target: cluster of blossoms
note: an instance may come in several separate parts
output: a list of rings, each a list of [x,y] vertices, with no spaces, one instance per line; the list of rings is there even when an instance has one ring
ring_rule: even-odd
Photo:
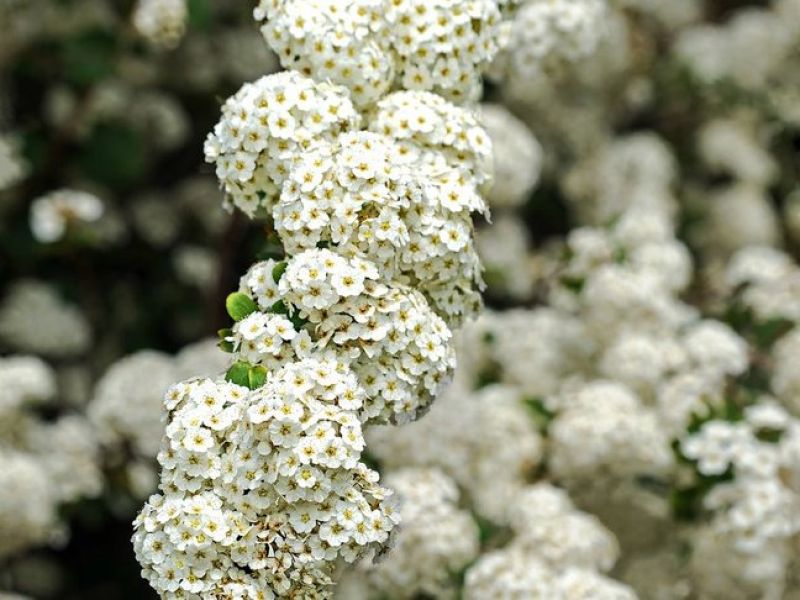
[[[228,99],[222,109],[222,118],[205,144],[206,160],[216,163],[217,174],[231,203],[251,217],[260,209],[271,211],[294,162],[298,160],[313,141],[332,140],[341,132],[357,128],[360,119],[345,89],[328,83],[318,83],[292,70],[263,77],[255,82],[245,84],[235,95]]]
[[[263,208],[272,219],[290,254],[317,247],[322,242],[335,246],[338,253],[369,259],[389,277],[423,291],[441,314],[454,321],[476,311],[480,299],[471,287],[480,280],[479,266],[472,239],[471,213],[485,211],[479,187],[491,179],[491,148],[488,137],[472,113],[427,92],[397,92],[379,101],[366,123],[371,132],[351,131],[361,121],[343,89],[315,82],[296,73],[280,73],[245,86],[223,109],[223,117],[206,143],[206,159],[217,163],[217,172],[234,204],[252,216]]]
[[[637,597],[633,590],[602,575],[614,566],[619,551],[613,535],[595,518],[577,510],[563,491],[545,483],[526,487],[510,507],[510,523],[515,536],[507,547],[484,554],[467,572],[463,597],[470,599],[493,598],[541,598],[633,600]]]
[[[712,514],[712,520],[702,534],[705,539],[692,559],[700,575],[700,586],[709,596],[741,594],[740,586],[750,594],[760,594],[772,598],[782,597],[785,591],[785,574],[791,562],[796,537],[800,529],[800,496],[796,487],[798,479],[797,458],[800,451],[800,422],[774,401],[765,401],[745,409],[743,420],[737,423],[720,420],[706,421],[697,433],[684,439],[681,445],[682,453],[694,463],[701,476],[721,481],[704,497],[704,507]],[[725,576],[704,572],[700,561],[707,560],[709,552],[721,553],[720,546],[726,547]]]
[[[506,78],[523,82],[545,78],[571,64],[584,59],[594,53],[606,32],[607,7],[605,0],[527,0],[518,10],[513,20],[508,44],[494,68]]]
[[[266,385],[255,391],[232,383],[209,380],[191,380],[173,387],[165,400],[170,415],[165,442],[158,457],[162,467],[162,494],[151,497],[136,522],[134,546],[148,581],[166,596],[187,593],[209,598],[227,594],[253,598],[279,596],[325,597],[337,557],[351,562],[387,539],[396,519],[388,492],[377,485],[377,474],[358,461],[364,443],[358,412],[365,396],[350,368],[333,358],[309,357],[290,362],[272,373]]]
[[[736,12],[729,21],[719,25],[701,24],[682,31],[674,49],[676,56],[688,65],[694,75],[707,83],[728,79],[748,90],[764,87],[774,78],[779,77],[783,64],[792,57],[798,31],[797,9],[795,0],[776,1],[769,7],[750,9]],[[755,43],[760,44],[763,50],[757,57],[747,54],[747,47]]]
[[[385,482],[396,492],[400,506],[400,514],[403,524],[391,551],[380,563],[361,565],[342,580],[337,589],[336,597],[343,599],[393,597],[404,598],[422,595],[443,599],[455,597],[456,582],[454,575],[462,570],[478,556],[479,536],[478,527],[469,512],[458,508],[459,491],[454,482],[436,468],[405,468],[385,476]]]
[[[51,357],[70,357],[82,354],[88,349],[92,338],[92,331],[86,318],[79,308],[64,301],[52,287],[43,282],[31,280],[20,280],[10,289],[0,305],[0,342],[5,346],[24,353],[31,353]]]
[[[454,0],[371,0],[346,1],[262,0],[255,12],[256,19],[263,22],[262,31],[268,44],[279,57],[284,67],[344,86],[350,91],[356,104],[363,107],[373,103],[392,89],[432,91],[448,99],[461,103],[477,99],[481,90],[480,76],[502,46],[507,33],[507,24],[503,18],[503,6],[514,2]]]
[[[341,135],[334,147],[320,146],[307,153],[292,171],[274,212],[276,229],[287,241],[287,252],[294,253],[313,248],[324,242],[334,245],[343,254],[372,259],[382,274],[392,280],[405,282],[428,295],[442,314],[452,319],[474,311],[479,301],[471,286],[479,277],[480,265],[473,246],[471,211],[483,209],[483,203],[474,186],[458,169],[447,169],[445,165],[416,166],[413,157],[402,153],[404,149],[378,134],[362,132]]]
[[[452,100],[476,99],[482,71],[499,47],[507,2],[392,2],[262,2],[254,13],[268,41],[290,72],[267,76],[245,86],[224,104],[222,118],[206,141],[205,157],[213,163],[231,204],[252,217],[267,217],[286,253],[285,261],[267,260],[252,266],[226,304],[235,325],[223,334],[222,344],[234,357],[224,380],[191,380],[173,387],[166,397],[167,425],[158,460],[162,467],[160,493],[152,496],[135,522],[134,546],[146,580],[164,597],[330,598],[338,563],[368,560],[384,546],[400,516],[375,473],[362,462],[365,424],[412,421],[425,412],[451,377],[455,362],[451,328],[480,309],[480,267],[473,241],[472,213],[485,211],[481,190],[491,179],[492,158],[489,139],[472,110],[459,107],[429,90],[445,93]],[[464,565],[475,552],[467,549],[462,557],[442,558]],[[455,491],[446,491],[438,504],[452,506]],[[428,585],[443,586],[438,566]]]
[[[138,0],[133,12],[132,21],[135,28],[139,34],[151,44],[157,48],[168,49],[175,48],[185,33],[188,16],[187,0]]]
[[[0,495],[0,560],[29,548],[41,545],[62,543],[68,532],[59,512],[59,506],[86,497],[96,496],[102,488],[102,477],[99,468],[99,448],[92,429],[83,418],[75,414],[66,414],[53,421],[44,421],[37,413],[37,409],[49,405],[56,394],[56,376],[52,369],[40,359],[26,356],[11,356],[0,360]]]
[[[273,260],[256,264],[243,279],[242,288],[252,294],[264,312],[254,312],[235,325],[231,339],[236,356],[252,364],[260,364],[270,370],[310,351],[332,350],[354,370],[367,393],[362,413],[364,420],[404,422],[416,418],[442,390],[455,363],[450,330],[442,319],[435,314],[419,291],[405,286],[388,286],[379,280],[379,271],[373,264],[358,258],[347,259],[329,250],[306,250],[289,260],[278,284],[274,280],[276,264]],[[277,303],[282,304],[310,326],[297,331],[286,316],[269,313]]]
[[[561,148],[592,143],[599,132],[605,133],[607,123],[602,112],[604,98],[595,98],[598,87],[607,86],[611,75],[624,66],[627,56],[618,50],[625,46],[627,32],[617,16],[612,3],[602,0],[526,0],[514,14],[509,34],[509,42],[493,63],[490,73],[506,103],[529,124],[538,139],[555,152],[549,152],[548,160],[554,159]]]

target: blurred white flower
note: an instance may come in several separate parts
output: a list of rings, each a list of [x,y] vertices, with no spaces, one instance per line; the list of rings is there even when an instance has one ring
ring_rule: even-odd
[[[41,243],[53,243],[62,239],[71,225],[82,223],[95,223],[104,215],[104,206],[102,201],[90,193],[66,189],[62,189],[38,198],[31,203],[30,214],[30,227],[35,238]]]

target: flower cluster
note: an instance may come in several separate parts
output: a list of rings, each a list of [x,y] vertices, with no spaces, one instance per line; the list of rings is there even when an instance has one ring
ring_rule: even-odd
[[[616,561],[618,552],[616,541],[597,519],[577,510],[563,491],[546,484],[537,484],[522,491],[512,506],[511,521],[515,536],[508,547],[484,555],[467,572],[464,592],[465,598],[477,600],[483,598],[548,598],[633,600],[637,597],[630,588],[606,577],[601,573],[611,569]]]
[[[333,245],[341,253],[371,260],[388,279],[405,282],[428,295],[440,313],[451,320],[473,313],[480,300],[472,289],[474,281],[479,281],[479,262],[473,246],[471,212],[483,209],[483,201],[471,181],[459,171],[442,164],[428,165],[419,162],[412,147],[401,146],[378,134],[361,132],[344,134],[331,145],[319,145],[304,155],[290,173],[274,213],[276,230],[286,242],[287,252],[294,253],[316,247],[322,242]]]
[[[152,497],[136,522],[134,544],[146,578],[165,597],[330,597],[337,562],[368,559],[385,545],[398,517],[376,474],[362,462],[364,424],[411,421],[423,414],[449,381],[455,362],[451,329],[480,308],[480,264],[474,248],[472,213],[486,211],[480,189],[491,180],[491,144],[474,113],[430,92],[435,89],[460,102],[477,98],[481,73],[500,45],[501,9],[499,2],[360,0],[355,3],[263,0],[254,13],[268,42],[291,72],[267,76],[244,87],[224,104],[222,118],[206,141],[205,152],[233,205],[252,217],[266,217],[287,255],[284,261],[267,260],[252,266],[226,304],[235,325],[222,333],[222,346],[234,356],[224,381],[192,380],[172,388],[165,401],[168,425],[158,458],[162,468],[160,494]],[[438,568],[429,585],[442,585]]]
[[[364,420],[391,421],[407,421],[416,418],[442,390],[454,365],[454,351],[451,345],[452,334],[442,319],[435,314],[419,292],[405,286],[391,287],[379,281],[379,271],[373,264],[358,258],[347,259],[329,250],[306,250],[289,261],[278,283],[273,279],[277,263],[268,261],[254,265],[242,280],[242,289],[256,299],[262,312],[253,312],[234,326],[232,339],[235,353],[249,363],[263,365],[269,370],[280,366],[294,356],[304,356],[314,351],[331,350],[351,367],[358,376],[367,394],[361,413]],[[298,330],[286,316],[269,312],[275,309],[277,303],[282,310],[292,311],[309,325]]]
[[[551,454],[549,466],[554,474],[563,479],[577,478],[585,480],[590,479],[601,468],[608,470],[614,477],[631,477],[644,473],[661,474],[672,465],[672,454],[668,439],[658,424],[657,415],[641,405],[637,397],[620,384],[606,381],[594,381],[557,400],[554,404],[558,403],[558,416],[550,427]]]
[[[137,521],[134,546],[147,578],[155,588],[167,594],[188,593],[206,597],[229,595],[255,598],[280,596],[324,597],[337,558],[352,562],[377,544],[385,542],[396,519],[388,492],[376,485],[377,475],[358,461],[364,444],[357,412],[365,397],[353,372],[333,358],[308,358],[289,363],[272,373],[266,385],[255,391],[227,382],[192,380],[172,387],[165,401],[170,417],[164,444],[158,458],[162,466],[162,494],[151,497]]]
[[[704,500],[705,508],[711,512],[712,518],[707,535],[710,539],[730,546],[726,554],[732,554],[740,563],[754,565],[740,573],[730,573],[728,578],[702,578],[701,585],[709,595],[727,595],[736,585],[753,586],[757,589],[773,590],[778,598],[783,592],[782,572],[786,569],[792,550],[792,539],[800,530],[800,497],[795,486],[798,480],[797,459],[800,454],[800,422],[775,402],[767,401],[745,408],[743,421],[736,423],[720,420],[711,420],[705,423],[697,433],[682,439],[681,449],[684,455],[693,461],[702,476],[721,479]],[[753,567],[764,560],[772,561],[772,572],[759,571]],[[698,552],[697,561],[707,558],[707,548]],[[725,474],[736,474],[729,481],[725,481]]]
[[[380,100],[369,113],[367,126],[372,131],[391,137],[399,142],[404,153],[419,156],[439,169],[442,155],[448,165],[460,168],[466,178],[483,185],[492,179],[493,153],[491,141],[474,111],[453,104],[433,93],[422,91],[399,91],[391,94]]]
[[[79,308],[63,300],[52,287],[42,282],[31,280],[21,280],[11,288],[0,306],[0,340],[7,346],[21,352],[30,352],[46,356],[69,357],[81,354],[89,348],[92,336],[91,328],[86,318]]]
[[[207,139],[205,146],[206,161],[216,163],[217,175],[233,205],[253,217],[259,209],[270,211],[277,198],[293,164],[313,141],[332,140],[341,132],[357,128],[360,119],[345,89],[328,83],[317,83],[293,70],[263,77],[255,82],[246,84],[223,105],[221,119]]]
[[[460,103],[476,99],[481,90],[480,74],[486,68],[503,44],[506,32],[501,7],[507,2],[456,0],[369,0],[348,1],[262,0],[255,11],[256,20],[263,22],[262,31],[267,42],[280,58],[284,67],[297,70],[318,80],[328,80],[349,88],[357,105],[363,107],[373,103],[388,91],[399,89],[432,91]]]
[[[55,409],[53,401],[56,392],[56,374],[47,364],[37,358],[25,356],[12,356],[0,359],[0,493],[0,558],[5,559],[28,548],[49,544],[57,545],[65,540],[68,530],[60,512],[61,505],[98,494],[103,486],[99,465],[99,449],[94,432],[84,418],[76,414],[65,414],[47,422],[37,414],[39,408]]]
[[[455,583],[452,575],[465,568],[478,555],[478,528],[470,514],[457,506],[459,493],[455,483],[438,470],[426,468],[406,468],[386,475],[385,481],[395,492],[401,505],[400,514],[403,523],[391,552],[377,565],[361,565],[337,587],[337,597],[343,599],[357,597],[411,597],[422,594],[438,598],[453,598]]]
[[[511,386],[493,385],[473,393],[462,381],[458,380],[438,399],[426,418],[402,428],[374,427],[367,434],[370,452],[386,469],[393,470],[409,466],[438,468],[459,484],[477,513],[498,523],[505,523],[507,508],[528,477],[540,464],[543,452],[542,439],[521,401],[521,395]]]
[[[500,62],[507,72],[504,76],[523,81],[541,79],[562,68],[564,64],[575,63],[590,56],[597,48],[606,30],[607,8],[603,0],[528,0],[518,11],[513,20],[508,45],[501,56]]]

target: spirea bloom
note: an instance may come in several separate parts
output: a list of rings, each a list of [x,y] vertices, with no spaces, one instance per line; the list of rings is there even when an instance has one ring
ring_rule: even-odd
[[[320,144],[305,154],[291,170],[274,213],[276,229],[290,254],[314,248],[322,242],[330,245],[342,254],[367,259],[388,279],[407,283],[427,294],[440,313],[449,319],[473,313],[481,301],[472,288],[480,279],[480,264],[473,244],[471,212],[484,210],[484,203],[472,181],[458,169],[448,167],[442,159],[431,164],[414,145],[403,146],[380,134],[359,132],[342,134],[334,144]]]
[[[256,298],[262,312],[255,312],[236,324],[233,331],[234,352],[245,360],[272,369],[280,366],[293,355],[304,356],[327,349],[352,367],[362,383],[366,395],[361,413],[364,420],[393,421],[409,421],[423,412],[449,381],[455,362],[451,332],[443,320],[432,311],[422,294],[406,286],[389,286],[379,281],[379,272],[375,265],[357,258],[347,259],[327,249],[305,251],[290,260],[279,283],[275,283],[272,274],[277,264],[273,261],[256,264],[242,280],[242,289]],[[308,323],[298,330],[285,316],[270,313],[279,300],[290,311]]]
[[[333,140],[338,133],[356,128],[359,122],[359,117],[345,89],[328,83],[318,83],[296,72],[290,71],[266,76],[252,83],[245,84],[235,95],[228,99],[222,109],[222,117],[205,143],[205,160],[216,164],[217,175],[231,203],[252,217],[260,209],[269,210],[277,198],[292,165],[314,141]]]
[[[388,91],[400,89],[433,91],[458,103],[475,100],[481,91],[481,73],[489,64],[504,42],[506,27],[500,9],[507,2],[459,0],[311,0],[262,0],[254,12],[265,38],[286,68],[291,68],[320,81],[328,80],[351,89],[355,103],[362,107],[373,103]]]
[[[365,394],[352,370],[334,359],[308,358],[289,363],[273,373],[265,386],[255,391],[226,382],[194,380],[174,386],[164,399],[170,418],[159,459],[162,466],[162,493],[151,498],[135,522],[134,546],[146,578],[167,598],[181,592],[214,598],[225,594],[243,597],[324,597],[337,559],[353,562],[386,540],[397,518],[388,492],[377,485],[377,475],[359,461],[363,440],[358,412]]]

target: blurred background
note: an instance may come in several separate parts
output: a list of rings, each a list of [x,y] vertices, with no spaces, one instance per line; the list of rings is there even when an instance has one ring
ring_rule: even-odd
[[[438,525],[426,530],[438,549],[409,537],[398,542],[405,558],[348,574],[341,598],[456,598],[470,585],[473,599],[501,597],[492,586],[508,574],[489,571],[484,557],[512,548],[558,576],[574,567],[616,580],[643,599],[800,599],[796,570],[800,509],[800,268],[800,3],[796,0],[526,0],[511,18],[509,41],[488,76],[480,116],[494,143],[496,183],[488,195],[493,219],[478,224],[478,246],[485,265],[487,314],[460,335],[460,368],[450,393],[419,424],[370,434],[370,461],[404,490],[417,469],[433,469],[449,491]],[[162,394],[176,380],[224,371],[228,357],[217,348],[217,330],[230,325],[223,302],[252,261],[281,255],[270,227],[226,210],[213,167],[203,161],[203,140],[219,119],[220,105],[244,83],[281,69],[253,20],[251,3],[192,0],[0,0],[0,590],[33,598],[80,600],[155,597],[139,573],[130,542],[132,518],[157,484]],[[539,484],[568,492],[570,520],[531,534],[524,524],[547,518]],[[730,457],[702,432],[712,420],[749,440]],[[563,598],[615,598],[585,591]],[[752,474],[753,462],[775,466]],[[419,517],[412,510],[408,537]]]

